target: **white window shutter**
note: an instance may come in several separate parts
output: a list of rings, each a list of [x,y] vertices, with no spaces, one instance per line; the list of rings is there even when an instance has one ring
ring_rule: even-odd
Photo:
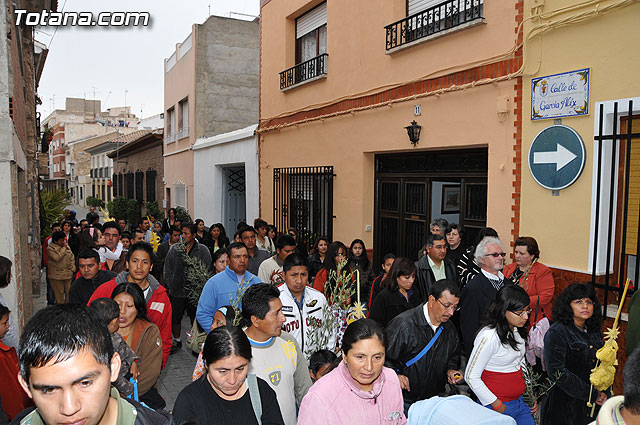
[[[327,4],[325,2],[296,19],[296,37],[297,39],[322,26],[327,23]]]

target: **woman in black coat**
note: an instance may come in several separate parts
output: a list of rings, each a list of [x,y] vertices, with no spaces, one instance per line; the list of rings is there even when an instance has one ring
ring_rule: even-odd
[[[400,257],[395,260],[390,270],[381,284],[383,288],[373,301],[369,317],[385,327],[395,317],[403,312],[419,305],[420,303],[420,298],[416,291],[412,290],[413,284],[415,280],[416,268],[415,263],[406,258]]]
[[[590,385],[589,377],[596,364],[596,351],[603,346],[603,338],[601,330],[602,317],[601,308],[593,288],[590,284],[575,283],[568,286],[555,301],[552,312],[554,321],[544,338],[544,358],[548,375],[553,378],[558,372],[562,374],[560,380],[548,393],[541,405],[541,425],[585,425],[592,422],[597,414],[598,408],[607,400],[607,394],[599,391]],[[597,405],[594,416],[590,416],[591,408],[586,405],[588,401]]]

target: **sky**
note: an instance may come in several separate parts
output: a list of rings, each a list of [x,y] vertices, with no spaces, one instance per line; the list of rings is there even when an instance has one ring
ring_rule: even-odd
[[[58,11],[81,12],[93,12],[95,19],[99,12],[120,12],[133,11],[150,13],[150,23],[148,27],[117,28],[113,27],[58,27],[44,26],[36,27],[35,39],[50,47],[38,90],[42,103],[38,109],[43,120],[55,109],[64,109],[66,96],[101,100],[103,112],[109,107],[126,106],[131,106],[131,112],[142,118],[163,112],[163,71],[164,59],[169,57],[175,50],[175,45],[183,41],[190,33],[192,24],[205,22],[209,14],[240,19],[253,19],[239,14],[257,16],[259,12],[259,0],[184,0],[180,1],[158,0],[111,0],[107,2],[94,0],[58,0]]]

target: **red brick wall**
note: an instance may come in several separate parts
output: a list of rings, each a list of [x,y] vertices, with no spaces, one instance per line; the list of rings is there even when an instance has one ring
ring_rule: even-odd
[[[161,209],[164,196],[164,187],[162,180],[164,173],[164,162],[162,141],[151,147],[131,153],[124,154],[120,153],[119,158],[128,162],[117,164],[114,158],[114,173],[117,174],[120,172],[124,173],[140,171],[145,172],[149,169],[156,170],[156,201]],[[147,201],[146,192],[146,175],[145,173],[144,196],[145,202]],[[112,176],[107,177],[112,179]],[[122,196],[120,193],[118,196]]]
[[[514,248],[514,243],[520,232],[520,211],[521,189],[522,161],[522,99],[523,91],[522,78],[517,76],[514,86],[516,93],[514,100],[514,142],[513,146],[514,154],[514,167],[513,171],[514,179],[512,184],[513,188],[512,198],[513,202],[511,208],[513,214],[511,222],[512,226],[510,246]],[[524,0],[518,0],[515,5],[516,10],[515,25],[515,30],[518,38],[518,44],[522,44],[523,36],[522,31],[518,32],[523,19],[523,12]],[[515,58],[518,68],[522,65],[523,52],[522,47],[515,52]]]

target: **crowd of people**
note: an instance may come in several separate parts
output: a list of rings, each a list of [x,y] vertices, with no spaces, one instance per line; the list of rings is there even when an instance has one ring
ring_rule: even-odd
[[[239,224],[230,240],[221,222],[207,227],[202,219],[182,223],[171,208],[166,219],[143,217],[134,224],[115,216],[102,224],[93,210],[79,223],[73,214],[52,226],[52,235],[43,242],[43,261],[47,269],[48,307],[34,314],[19,337],[11,313],[0,295],[0,386],[1,424],[287,424],[502,424],[640,424],[640,349],[634,350],[638,335],[627,337],[624,395],[613,397],[610,390],[598,391],[589,382],[598,349],[603,346],[603,311],[592,285],[572,283],[557,294],[552,271],[540,261],[540,250],[534,237],[518,237],[514,242],[513,263],[507,264],[505,246],[493,228],[480,229],[474,241],[467,240],[463,226],[435,219],[416,260],[381,252],[382,264],[374,264],[363,240],[355,239],[348,245],[319,235],[308,248],[293,227],[282,233],[262,219]],[[185,349],[194,353],[193,382],[181,390],[170,413],[156,383],[172,354]],[[555,384],[539,399],[528,398],[524,367],[553,380]],[[11,260],[0,256],[0,289],[11,282]],[[637,294],[630,302],[629,330],[640,318]],[[192,327],[181,328],[185,313]]]

